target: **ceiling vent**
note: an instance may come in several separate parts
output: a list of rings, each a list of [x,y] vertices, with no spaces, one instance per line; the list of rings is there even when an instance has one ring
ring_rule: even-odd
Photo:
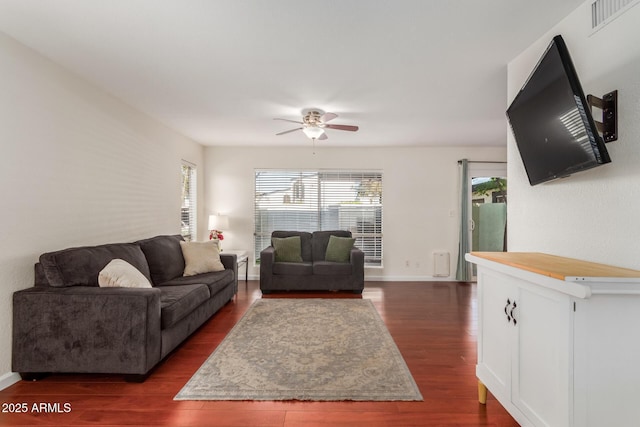
[[[595,32],[627,11],[633,6],[640,3],[640,0],[596,0],[591,3],[592,30]]]

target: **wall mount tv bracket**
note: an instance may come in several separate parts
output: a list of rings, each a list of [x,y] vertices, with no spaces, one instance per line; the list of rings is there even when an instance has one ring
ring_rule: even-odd
[[[587,96],[587,101],[592,112],[594,107],[602,110],[602,122],[595,120],[598,131],[602,133],[602,136],[605,143],[617,140],[617,103],[618,91],[614,89],[614,91],[607,93],[600,98],[590,95]]]

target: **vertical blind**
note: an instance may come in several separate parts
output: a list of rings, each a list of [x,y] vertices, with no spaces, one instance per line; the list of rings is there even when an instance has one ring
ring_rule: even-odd
[[[197,232],[197,207],[196,203],[197,197],[197,189],[196,166],[187,162],[183,162],[181,168],[182,173],[181,198],[181,233],[186,241],[196,240]]]
[[[383,258],[382,214],[383,210],[383,173],[378,171],[318,170],[255,170],[255,259],[259,260],[260,251],[269,246],[271,233],[276,230],[305,231],[311,232],[319,230],[350,230],[356,239],[355,245],[365,252],[365,266],[381,266]]]

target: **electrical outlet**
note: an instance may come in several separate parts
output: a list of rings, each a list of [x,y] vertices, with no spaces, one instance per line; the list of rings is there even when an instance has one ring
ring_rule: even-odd
[[[410,262],[411,261],[407,260],[405,262],[405,267],[410,267]]]

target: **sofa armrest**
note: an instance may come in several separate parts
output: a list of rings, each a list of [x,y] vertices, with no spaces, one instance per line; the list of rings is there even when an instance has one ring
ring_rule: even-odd
[[[220,253],[220,259],[222,263],[226,270],[232,270],[234,273],[234,285],[235,293],[237,293],[238,287],[238,272],[237,255],[235,254],[224,253]]]
[[[275,247],[270,246],[260,251],[260,261],[261,271],[263,267],[271,273],[273,269],[273,265],[275,262]]]
[[[360,248],[355,247],[351,249],[350,256],[350,262],[353,268],[353,274],[358,281],[364,285],[364,253]]]
[[[35,287],[13,293],[13,342],[12,371],[24,373],[57,372],[145,374],[161,360],[161,322],[160,288],[108,288],[77,286],[63,288]]]
[[[260,289],[271,289],[273,270],[273,266],[275,262],[275,249],[272,245],[260,251]]]
[[[220,253],[220,259],[225,268],[226,269],[237,270],[237,256],[236,254],[224,253]]]

